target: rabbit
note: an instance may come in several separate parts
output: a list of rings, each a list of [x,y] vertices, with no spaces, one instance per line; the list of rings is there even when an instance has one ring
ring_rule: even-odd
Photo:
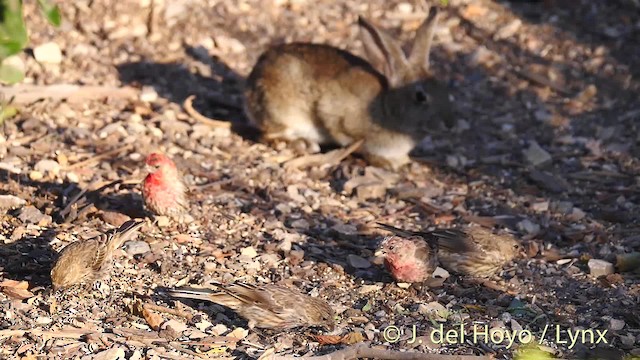
[[[443,122],[449,128],[454,125],[452,107],[446,87],[437,81],[429,70],[429,55],[439,10],[432,6],[426,19],[417,30],[410,56],[406,56],[396,41],[360,16],[358,20],[363,44],[370,62],[341,49],[327,45],[307,43],[292,43],[273,46],[262,54],[247,79],[245,91],[245,111],[250,122],[263,131],[263,140],[304,141],[312,150],[319,151],[319,145],[328,144],[346,146],[363,139],[363,143],[358,150],[372,165],[397,170],[410,161],[409,153],[426,134],[420,130],[426,125],[435,125],[434,120]]]

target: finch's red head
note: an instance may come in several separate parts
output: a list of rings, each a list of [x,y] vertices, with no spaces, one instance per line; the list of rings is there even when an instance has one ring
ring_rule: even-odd
[[[156,170],[160,168],[176,168],[175,164],[170,158],[165,155],[161,153],[152,153],[147,156],[145,163],[150,171]]]

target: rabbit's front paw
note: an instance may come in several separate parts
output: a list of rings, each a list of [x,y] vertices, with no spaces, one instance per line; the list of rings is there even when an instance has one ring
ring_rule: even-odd
[[[385,157],[378,155],[370,154],[366,154],[365,156],[367,160],[371,165],[383,168],[387,170],[396,171],[400,170],[402,167],[411,162],[411,160],[408,155],[390,158],[391,157]]]

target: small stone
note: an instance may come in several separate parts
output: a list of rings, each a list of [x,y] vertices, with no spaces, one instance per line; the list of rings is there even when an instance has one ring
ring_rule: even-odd
[[[114,347],[107,350],[100,352],[93,356],[92,355],[92,359],[97,360],[125,360],[126,358],[126,354],[124,350],[122,348],[118,347]]]
[[[157,225],[160,227],[166,227],[170,225],[170,218],[166,216],[157,216],[155,217]]]
[[[65,176],[66,180],[71,183],[79,183],[80,179],[78,175],[74,172],[67,172]]]
[[[216,325],[212,327],[210,331],[211,333],[212,334],[216,336],[220,336],[227,332],[228,330],[228,328],[223,324],[216,324]]]
[[[251,259],[257,256],[258,254],[256,250],[252,247],[246,247],[241,250],[241,256],[247,257]]]
[[[230,333],[226,336],[233,337],[239,339],[244,339],[248,334],[249,333],[248,330],[239,327],[235,329]]]
[[[413,12],[413,5],[410,3],[404,2],[397,5],[397,7],[398,11],[402,13],[409,14]]]
[[[549,207],[549,201],[544,201],[540,202],[537,202],[532,204],[531,207],[533,211],[538,212],[544,212],[548,211]]]
[[[530,164],[534,166],[541,166],[551,162],[552,160],[552,156],[535,141],[531,141],[528,148],[523,151],[524,156],[526,161]]]
[[[404,289],[409,289],[407,288],[411,287],[411,283],[400,282],[396,284],[399,288]]]
[[[347,224],[340,223],[335,225],[331,228],[334,232],[338,234],[338,237],[344,240],[355,239],[358,235],[358,231],[356,226]]]
[[[53,160],[45,159],[40,161],[34,166],[34,170],[38,171],[45,174],[49,173],[55,176],[59,174],[61,168],[57,161]]]
[[[148,243],[144,241],[129,241],[125,243],[125,251],[126,251],[128,255],[133,256],[146,253],[150,251],[151,251],[151,249]]]
[[[371,264],[368,260],[361,257],[357,255],[351,254],[347,255],[347,260],[350,265],[355,268],[368,268],[372,265]]]
[[[582,210],[580,208],[574,207],[571,213],[567,217],[568,220],[573,221],[577,221],[575,222],[582,220],[586,215],[586,213]]]
[[[373,284],[371,285],[363,285],[359,288],[358,293],[362,295],[382,289],[382,287],[381,285]]]
[[[304,231],[308,230],[310,226],[308,221],[304,219],[297,219],[291,223],[291,227],[298,230],[302,230]]]
[[[372,199],[377,199],[382,198],[386,195],[387,189],[384,183],[380,182],[376,182],[374,183],[362,184],[356,188],[356,194],[357,198],[361,201]]]
[[[43,214],[41,211],[33,206],[28,206],[23,208],[20,212],[18,219],[24,223],[41,224],[45,225],[51,222],[51,216]]]
[[[540,232],[540,225],[537,224],[528,219],[525,219],[521,221],[516,225],[519,230],[527,233],[532,235],[537,234]]]
[[[0,195],[0,212],[9,210],[13,210],[23,206],[26,204],[26,201],[16,196],[12,195]]]
[[[203,320],[194,324],[197,329],[201,331],[205,331],[205,330],[213,325],[212,323],[206,320]]]
[[[634,345],[635,343],[635,337],[631,334],[626,334],[628,335],[621,336],[619,337],[622,344],[629,347]]]
[[[29,178],[33,181],[38,181],[43,179],[44,177],[44,176],[41,172],[37,171],[34,170],[29,173]]]
[[[60,48],[56,43],[52,42],[48,42],[40,45],[34,48],[33,53],[35,58],[37,62],[43,63],[58,64],[62,62],[62,52]]]
[[[53,320],[49,317],[39,317],[36,319],[36,323],[39,325],[45,325],[51,323]]]
[[[429,317],[430,319],[441,322],[446,320],[448,316],[448,310],[441,304],[435,301],[425,304],[419,304],[417,311],[421,314]]]
[[[140,100],[146,102],[153,102],[157,100],[158,99],[158,95],[154,88],[151,86],[143,86],[140,95]]]
[[[166,329],[169,328],[175,332],[175,333],[180,334],[186,330],[188,328],[187,325],[181,322],[172,319],[166,322],[162,325],[162,329]]]
[[[609,329],[613,331],[618,331],[623,329],[625,325],[625,321],[617,319],[613,319],[612,317],[609,322]]]
[[[597,278],[597,277],[605,275],[609,275],[614,273],[614,268],[613,264],[604,260],[598,259],[591,259],[588,261],[588,265],[591,275]]]
[[[277,254],[273,253],[269,253],[271,254],[264,254],[260,256],[260,260],[264,263],[269,266],[275,266],[279,262],[280,258]]]

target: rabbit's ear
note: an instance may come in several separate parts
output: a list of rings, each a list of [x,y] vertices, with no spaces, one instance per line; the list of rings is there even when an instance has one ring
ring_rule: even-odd
[[[428,16],[417,30],[412,49],[409,58],[409,62],[412,67],[423,67],[423,69],[428,70],[429,68],[429,60],[430,48],[431,48],[436,26],[438,21],[438,10],[435,6],[430,8]]]
[[[373,66],[384,74],[392,85],[397,84],[399,80],[397,75],[401,73],[401,69],[408,67],[408,61],[401,48],[395,40],[385,33],[381,31],[361,17],[359,17],[358,22],[361,29],[360,35],[367,54],[368,59]]]

